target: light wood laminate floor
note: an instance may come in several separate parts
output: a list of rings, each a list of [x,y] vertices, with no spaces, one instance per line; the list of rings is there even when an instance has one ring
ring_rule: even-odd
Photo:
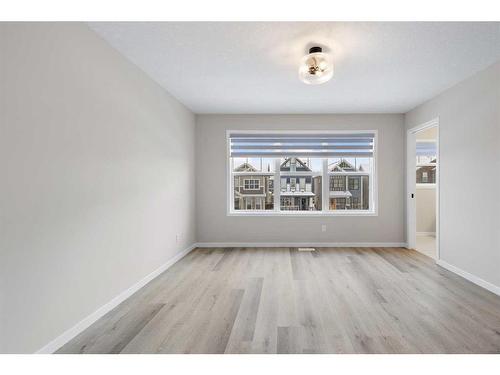
[[[421,235],[417,234],[416,239],[416,250],[425,255],[434,259],[438,258],[437,257],[436,250],[436,245],[437,241],[435,235]]]
[[[149,284],[60,349],[59,353],[500,353],[500,297],[495,295],[436,265],[432,259],[412,250],[383,248],[322,248],[315,252],[299,252],[293,248],[234,248],[228,249],[196,249]]]

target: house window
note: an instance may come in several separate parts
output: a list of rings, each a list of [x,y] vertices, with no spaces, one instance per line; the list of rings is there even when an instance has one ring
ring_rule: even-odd
[[[345,176],[332,176],[330,179],[330,189],[333,191],[341,191],[345,190]]]
[[[260,181],[257,179],[245,179],[244,182],[244,189],[247,190],[255,190],[259,189],[259,187]]]
[[[359,186],[360,178],[358,177],[349,177],[349,190],[359,190]]]
[[[376,205],[374,200],[376,187],[374,183],[376,133],[372,131],[346,133],[326,132],[296,132],[236,132],[228,132],[230,197],[228,212],[246,214],[277,214],[281,215],[300,214],[322,215],[375,213]]]

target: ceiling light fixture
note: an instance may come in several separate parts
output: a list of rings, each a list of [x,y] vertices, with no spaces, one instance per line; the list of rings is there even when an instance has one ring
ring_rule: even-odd
[[[321,84],[326,82],[333,77],[333,61],[331,55],[323,52],[321,47],[316,46],[309,49],[309,54],[303,57],[299,69],[299,77],[301,81],[307,84]]]

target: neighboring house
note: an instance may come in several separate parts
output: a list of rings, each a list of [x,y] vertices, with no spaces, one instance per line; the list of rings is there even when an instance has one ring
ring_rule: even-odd
[[[369,201],[369,176],[361,174],[356,175],[356,172],[364,172],[362,165],[357,169],[350,163],[345,160],[341,160],[331,164],[328,167],[329,172],[336,172],[336,175],[330,175],[329,182],[329,206],[331,210],[348,209],[368,209]]]
[[[306,211],[309,210],[321,210],[321,177],[317,176],[312,176],[312,172],[305,162],[297,158],[286,158],[280,167],[280,172],[302,172],[298,175],[288,174],[280,177],[280,210],[287,210]],[[248,172],[248,175],[238,175],[234,177],[234,210],[257,210],[272,209],[274,205],[274,181],[269,174],[259,174],[257,170],[253,166],[248,163],[243,163],[234,170],[236,172]],[[310,176],[302,174],[304,172],[311,172]]]
[[[273,182],[270,175],[265,175],[253,174],[258,171],[253,166],[248,163],[244,163],[236,168],[234,172],[251,172],[247,175],[239,175],[234,177],[234,210],[256,210],[273,209]]]
[[[416,173],[416,182],[419,183],[435,183],[436,181],[436,165],[426,165],[422,166],[417,166]],[[433,159],[430,163],[436,164],[436,159]]]
[[[320,176],[314,176],[313,172],[306,162],[297,157],[286,158],[280,166],[281,175],[279,183],[280,193],[280,209],[290,211],[313,211],[322,209],[322,180]],[[329,206],[331,210],[348,209],[368,209],[369,195],[369,176],[364,173],[362,166],[357,169],[345,159],[327,166],[330,173],[335,171],[335,175],[329,175]],[[238,172],[248,172],[248,174],[234,176],[234,210],[255,210],[274,209],[274,177],[264,173],[260,174],[250,163],[243,163],[233,171]]]
[[[310,210],[322,210],[321,195],[321,177],[312,175],[312,171],[308,165],[299,158],[292,157],[286,158],[280,166],[280,172],[302,172],[298,175],[288,174],[280,177],[280,206],[281,210],[305,211]],[[311,172],[311,175],[302,174],[304,172]]]

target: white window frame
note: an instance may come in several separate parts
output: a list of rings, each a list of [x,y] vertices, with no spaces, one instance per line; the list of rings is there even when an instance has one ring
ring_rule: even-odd
[[[240,130],[232,130],[228,129],[226,132],[226,184],[227,206],[227,216],[307,216],[311,217],[320,216],[378,216],[378,130],[338,130],[332,131],[318,130],[312,131]],[[372,172],[328,172],[328,158],[323,158],[323,167],[321,172],[312,172],[313,175],[318,175],[322,176],[322,211],[280,211],[281,177],[292,174],[297,177],[301,172],[280,172],[280,159],[276,157],[274,172],[233,172],[232,169],[230,153],[230,135],[239,133],[244,134],[275,134],[279,133],[288,134],[292,133],[297,134],[363,134],[369,132],[374,134],[374,147],[372,165]],[[369,199],[369,210],[329,210],[329,203],[330,194],[329,185],[329,177],[333,174],[351,174],[355,175],[366,174],[370,176]],[[274,210],[268,210],[262,209],[258,210],[233,210],[234,198],[234,176],[241,175],[251,175],[252,173],[259,176],[266,175],[274,176]],[[311,171],[306,173],[310,175]]]
[[[243,190],[259,190],[260,188],[260,180],[258,179],[253,179],[249,178],[243,180]],[[248,189],[247,186],[247,180],[248,182]],[[253,187],[250,186],[253,185]]]

